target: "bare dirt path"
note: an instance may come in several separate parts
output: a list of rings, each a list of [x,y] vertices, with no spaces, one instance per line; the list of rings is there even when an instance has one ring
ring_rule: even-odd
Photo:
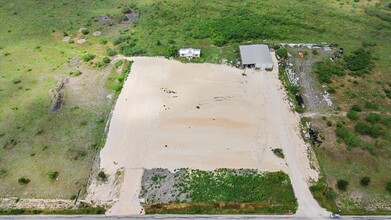
[[[283,171],[289,174],[299,203],[298,214],[318,217],[326,214],[312,197],[307,183],[311,178],[316,180],[318,176],[315,170],[310,169],[307,151],[309,146],[302,140],[299,130],[300,116],[290,111],[285,93],[277,74],[277,68],[272,72],[246,70],[247,76],[242,76],[243,71],[229,66],[209,64],[185,64],[162,58],[137,57],[128,59],[134,60],[131,73],[116,103],[105,147],[101,152],[101,168],[112,177],[120,168],[125,170],[124,180],[120,187],[110,190],[113,186],[111,182],[91,184],[88,198],[95,201],[112,200],[114,205],[107,214],[116,215],[140,214],[140,203],[138,199],[142,170],[159,167],[172,170],[185,167],[208,170],[219,168],[254,168],[263,171]],[[283,148],[286,156],[285,160],[277,157],[272,153],[271,148]],[[118,190],[119,198],[111,198],[113,190]],[[100,192],[111,192],[111,196]],[[275,66],[277,62],[274,58]]]

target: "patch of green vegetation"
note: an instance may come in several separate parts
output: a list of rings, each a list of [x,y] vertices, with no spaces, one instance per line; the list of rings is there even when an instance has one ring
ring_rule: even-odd
[[[288,175],[282,172],[266,173],[261,173],[255,170],[241,169],[237,170],[227,169],[219,169],[212,171],[190,170],[188,168],[186,174],[182,176],[178,185],[181,192],[190,195],[191,202],[184,204],[185,208],[178,209],[175,205],[169,204],[159,204],[146,208],[147,214],[158,213],[170,213],[205,214],[252,213],[269,213],[278,214],[294,213],[297,208],[297,204]]]
[[[117,71],[113,70],[109,77],[107,84],[107,86],[109,89],[114,91],[116,96],[118,96],[120,93],[122,89],[127,77],[131,70],[131,67],[133,63],[133,61],[124,60],[124,66],[120,74],[119,74],[115,72]],[[118,60],[117,64],[119,62]]]
[[[321,207],[325,208],[330,211],[335,213],[339,210],[335,202],[336,196],[335,192],[334,192],[333,188],[329,187],[328,186],[324,178],[320,178],[316,183],[311,186],[310,185],[310,190],[315,199],[316,199],[321,206]]]
[[[300,92],[300,91],[299,87],[290,83],[287,75],[285,73],[284,75],[285,68],[283,65],[279,67],[279,78],[282,82],[286,89],[287,93],[291,100],[295,108],[295,111],[299,113],[303,113],[304,112],[304,108],[303,110],[302,106],[299,106],[298,102],[295,96],[296,94]]]
[[[345,75],[344,70],[342,67],[340,62],[333,62],[329,60],[322,60],[317,62],[316,62],[314,66],[313,67],[313,71],[316,75],[320,83],[326,83],[328,84],[332,82],[331,77],[332,75],[343,76]]]
[[[98,176],[97,176],[99,180],[104,181],[106,181],[108,177],[106,173],[102,170],[98,173]]]
[[[0,209],[0,215],[85,215],[85,214],[89,215],[104,214],[106,211],[106,209],[101,207],[81,207],[83,208],[71,209],[66,209],[50,210],[30,209],[14,209],[4,210]]]
[[[85,62],[87,62],[93,60],[96,56],[95,55],[90,53],[87,53],[83,55],[81,59]]]

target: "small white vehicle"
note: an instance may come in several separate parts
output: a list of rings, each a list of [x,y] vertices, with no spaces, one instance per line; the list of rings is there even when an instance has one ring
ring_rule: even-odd
[[[330,216],[331,219],[340,219],[341,217],[341,215],[339,214],[331,213]]]

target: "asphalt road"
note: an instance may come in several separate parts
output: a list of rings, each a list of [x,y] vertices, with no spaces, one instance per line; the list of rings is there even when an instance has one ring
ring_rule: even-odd
[[[119,216],[115,216],[93,215],[21,215],[19,216],[0,216],[0,219],[42,219],[46,220],[57,219],[80,219],[84,220],[103,219],[107,219],[112,220],[119,219],[123,220],[127,219],[134,220],[156,219],[160,220],[171,219],[194,219],[207,220],[211,219],[232,220],[249,220],[258,219],[275,220],[288,219],[292,220],[313,219],[331,219],[327,217],[318,218],[320,217],[311,217],[296,215],[291,216],[283,215],[149,215]],[[342,216],[341,219],[360,220],[376,220],[391,219],[391,215],[389,216]]]

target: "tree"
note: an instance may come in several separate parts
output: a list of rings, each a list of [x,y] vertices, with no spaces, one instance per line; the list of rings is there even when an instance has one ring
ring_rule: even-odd
[[[362,186],[368,186],[371,181],[371,178],[366,176],[366,177],[361,178],[360,183]]]
[[[386,190],[391,193],[391,181],[389,181],[386,185]]]
[[[19,184],[24,185],[28,184],[30,181],[29,179],[23,177],[18,179]]]
[[[102,61],[104,61],[102,62],[106,64],[110,63],[111,60],[107,57],[104,57]]]
[[[339,190],[346,191],[347,187],[349,183],[348,181],[341,179],[337,181],[337,187]]]
[[[83,28],[81,31],[82,34],[85,35],[89,34],[89,30],[87,28]]]

